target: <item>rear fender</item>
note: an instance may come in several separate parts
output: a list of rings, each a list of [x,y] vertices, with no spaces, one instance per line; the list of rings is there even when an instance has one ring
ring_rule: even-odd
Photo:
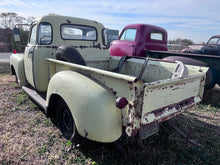
[[[22,54],[12,54],[10,57],[10,63],[11,73],[14,74],[16,74],[14,75],[18,78],[17,79],[19,86],[23,86],[28,84],[28,82],[26,80],[24,69],[24,55]]]
[[[77,128],[78,133],[82,136],[95,141],[104,142],[112,142],[118,139],[122,134],[121,111],[115,106],[115,102],[116,98],[112,93],[97,83],[93,80],[83,75],[73,71],[62,71],[55,74],[50,81],[48,86],[46,106],[50,106],[50,99],[53,95],[57,95],[61,97],[66,103],[71,111],[73,117]],[[51,114],[56,112],[50,112]],[[51,110],[52,108],[48,108]]]

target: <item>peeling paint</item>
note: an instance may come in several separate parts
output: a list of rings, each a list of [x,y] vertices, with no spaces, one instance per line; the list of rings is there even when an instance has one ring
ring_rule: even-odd
[[[155,110],[151,112],[147,113],[143,115],[142,124],[145,125],[153,122],[158,120],[158,121],[162,122],[171,118],[176,115],[176,113],[183,111],[181,110],[185,110],[189,107],[201,101],[200,97],[194,97],[187,99],[175,104]]]

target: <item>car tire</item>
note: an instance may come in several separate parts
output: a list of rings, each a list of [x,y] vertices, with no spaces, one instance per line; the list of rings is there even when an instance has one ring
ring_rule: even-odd
[[[78,136],[78,134],[74,120],[71,112],[68,106],[63,99],[59,99],[56,104],[56,120],[57,126],[62,134],[67,140],[71,140],[71,141]]]

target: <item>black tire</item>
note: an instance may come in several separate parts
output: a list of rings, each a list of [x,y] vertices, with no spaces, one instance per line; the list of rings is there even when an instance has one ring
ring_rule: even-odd
[[[57,49],[56,54],[56,59],[63,61],[69,62],[77,64],[86,66],[86,64],[84,60],[78,51],[72,46],[66,45],[62,45],[64,46],[61,46]]]
[[[18,85],[19,83],[18,82],[18,78],[13,66],[11,66],[10,74],[15,76],[15,80]]]
[[[169,56],[162,59],[164,60],[171,61],[175,62],[176,60],[179,61],[184,62],[182,63],[190,65],[203,66],[208,67],[208,64],[204,62],[191,58],[178,56]]]
[[[215,79],[215,74],[213,70],[211,69],[209,69],[206,73],[206,78],[205,87],[206,89],[210,89],[214,87],[216,83],[214,82],[216,82]]]
[[[15,74],[15,79],[17,84],[19,85],[17,74]]]
[[[56,122],[59,129],[62,134],[67,140],[71,140],[71,141],[76,137],[78,133],[77,132],[75,123],[73,117],[69,108],[65,102],[61,99],[57,101],[56,106]]]

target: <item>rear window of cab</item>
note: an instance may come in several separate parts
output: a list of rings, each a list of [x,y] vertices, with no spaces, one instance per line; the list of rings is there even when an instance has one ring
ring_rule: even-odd
[[[165,37],[165,35],[163,31],[157,30],[152,29],[150,32],[150,38],[151,40],[164,41]]]
[[[97,39],[97,32],[95,28],[94,27],[86,26],[76,25],[64,24],[62,25],[61,26],[61,35],[62,39],[69,40],[83,40],[96,41]]]

